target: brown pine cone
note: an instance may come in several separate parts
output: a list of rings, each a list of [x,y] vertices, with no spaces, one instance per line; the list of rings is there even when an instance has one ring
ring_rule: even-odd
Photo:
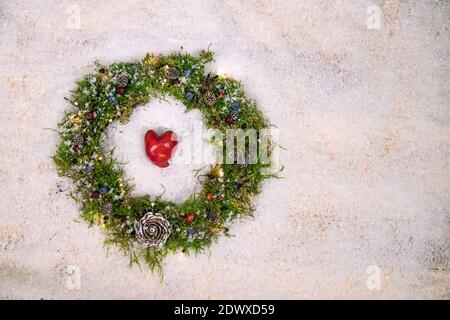
[[[204,94],[203,99],[206,105],[211,106],[213,106],[215,103],[216,102],[216,98],[215,94],[209,91]]]
[[[166,66],[165,71],[166,76],[171,80],[179,79],[178,78],[179,74],[177,69],[173,67]]]

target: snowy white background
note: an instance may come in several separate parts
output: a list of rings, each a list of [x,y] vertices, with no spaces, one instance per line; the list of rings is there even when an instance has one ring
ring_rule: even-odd
[[[2,0],[0,8],[0,298],[24,298],[377,298],[450,298],[449,255],[450,187],[449,25],[450,7],[448,1],[400,1],[394,0],[342,1],[167,1],[134,0],[126,1],[46,1]],[[280,129],[280,142],[285,148],[280,159],[285,166],[284,179],[269,181],[256,201],[255,219],[236,222],[231,230],[235,237],[223,238],[207,252],[198,256],[170,255],[165,262],[165,277],[163,281],[150,272],[128,267],[128,258],[113,250],[106,257],[101,230],[79,221],[77,205],[64,194],[71,183],[58,177],[52,159],[58,137],[53,130],[68,106],[64,99],[80,77],[91,70],[96,58],[105,64],[143,57],[147,51],[166,53],[177,50],[195,53],[210,46],[216,54],[212,69],[223,68],[231,77],[242,80],[248,95],[255,98],[270,121]],[[111,143],[128,159],[127,176],[138,181],[142,152],[126,143],[139,140],[149,112],[144,107],[131,123],[111,135]],[[169,195],[175,197],[195,187],[190,168],[179,167],[171,174],[155,172],[153,179],[137,182],[141,191],[159,192],[161,183],[169,190],[182,189]],[[187,115],[174,112],[172,125],[188,120]],[[380,28],[374,28],[372,16],[380,11]],[[80,288],[73,281],[79,270]]]

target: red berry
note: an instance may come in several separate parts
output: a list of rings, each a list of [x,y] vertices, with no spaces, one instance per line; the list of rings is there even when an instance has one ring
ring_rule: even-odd
[[[211,201],[213,199],[213,195],[210,193],[208,193],[206,197],[208,201]]]
[[[117,93],[120,94],[124,94],[125,92],[125,87],[118,87],[116,90]]]
[[[98,191],[94,191],[91,193],[91,197],[95,199],[98,199],[100,197],[100,193]]]
[[[228,116],[226,119],[227,124],[233,124],[234,120],[233,120],[232,116]]]
[[[185,219],[186,223],[190,223],[194,220],[195,216],[195,214],[193,213],[189,213],[191,214],[186,215]]]
[[[76,145],[73,147],[73,151],[77,153],[79,153],[81,150],[80,146]]]
[[[222,89],[221,88],[218,92],[218,96],[221,98],[223,98],[225,95],[225,91]]]
[[[96,113],[97,112],[93,111],[86,114],[86,119],[89,121],[93,120],[95,118],[96,114]]]

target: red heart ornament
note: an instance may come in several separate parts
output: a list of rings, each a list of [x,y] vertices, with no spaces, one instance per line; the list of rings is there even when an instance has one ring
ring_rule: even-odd
[[[174,149],[178,142],[175,134],[171,131],[167,131],[162,134],[159,138],[154,130],[148,130],[145,135],[145,150],[148,157],[154,164],[162,168],[165,168],[169,166],[169,160],[171,159]]]

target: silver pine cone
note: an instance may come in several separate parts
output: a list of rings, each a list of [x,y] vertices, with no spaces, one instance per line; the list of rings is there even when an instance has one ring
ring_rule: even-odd
[[[73,140],[73,142],[75,145],[79,145],[83,144],[84,140],[83,136],[79,135],[77,136],[75,136]]]
[[[112,204],[108,202],[103,204],[102,204],[99,209],[101,213],[105,214],[103,215],[108,215],[112,213]]]
[[[121,73],[120,73],[116,75],[115,79],[119,87],[123,87],[127,86],[128,82],[128,78],[125,74]]]
[[[163,246],[169,237],[171,233],[171,226],[168,220],[164,218],[161,214],[149,212],[144,215],[140,220],[135,222],[135,227],[134,225],[137,240],[148,247],[159,247]]]

